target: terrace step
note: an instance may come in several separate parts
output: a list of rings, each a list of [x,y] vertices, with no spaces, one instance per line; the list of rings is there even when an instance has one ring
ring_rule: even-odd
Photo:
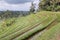
[[[24,40],[31,36],[33,34],[46,28],[47,28],[47,26],[51,24],[56,18],[54,17],[48,17],[48,18],[41,23],[41,24],[36,27],[25,33],[20,36],[19,36],[13,40]],[[48,19],[50,21],[45,21]],[[44,23],[43,24],[43,22],[44,22]]]
[[[24,32],[26,32],[24,31],[25,29],[26,31],[32,28],[34,28],[35,25],[38,24],[38,22],[37,23],[34,23],[34,25],[29,26],[30,24],[26,26],[26,28],[25,28],[25,26],[23,25],[22,26],[24,26],[24,27],[21,28],[21,27],[18,26],[18,27],[15,28],[13,29],[13,28],[9,30],[6,32],[4,34],[0,35],[0,40],[1,38],[5,37],[11,34],[14,34],[16,32],[20,30],[23,31],[23,32],[20,32],[21,35]],[[47,17],[43,17],[39,19],[39,23],[41,23],[43,20],[45,20]],[[26,30],[26,28],[28,29]],[[37,17],[38,18],[38,17]],[[30,19],[30,18],[29,18]],[[36,19],[37,20],[37,19]],[[21,25],[20,25],[21,26]],[[29,27],[30,27],[30,28]],[[23,28],[23,29],[22,28]],[[28,28],[29,28],[29,29]],[[21,30],[22,29],[22,30]]]

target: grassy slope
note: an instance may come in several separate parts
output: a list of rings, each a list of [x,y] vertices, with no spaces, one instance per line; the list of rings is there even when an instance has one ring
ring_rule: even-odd
[[[38,37],[36,40],[57,40],[57,36],[60,35],[59,32],[60,34],[60,23],[54,26],[50,29]]]
[[[11,27],[7,28],[6,29],[3,33],[4,34],[0,33],[1,34],[0,37],[1,38],[11,34],[11,33],[15,33],[14,32],[22,29],[23,28],[27,29],[24,27],[28,27],[28,28],[35,24],[39,22],[41,22],[45,19],[47,18],[45,16],[41,17],[37,17],[35,14],[31,14],[31,15],[25,17],[19,18],[15,21],[18,21],[13,25]],[[39,16],[40,16],[40,15],[39,14]],[[24,31],[24,30],[23,29],[23,31]]]
[[[54,27],[52,28],[48,28],[48,32],[47,30],[43,31],[43,34],[40,33],[40,32],[36,35],[35,36],[35,37],[27,39],[29,40],[60,40],[58,38],[60,38],[60,37],[57,38],[57,35],[60,35],[59,33],[60,33],[59,29],[60,31],[60,12],[48,12],[46,13],[46,10],[45,12],[41,12],[44,13],[50,15],[47,13],[54,14],[52,15],[56,14],[57,18],[57,20],[55,20],[55,22],[50,26],[47,27]],[[59,23],[59,24],[58,25],[58,23]],[[54,24],[55,24],[55,25],[54,26]],[[56,33],[57,33],[57,34],[56,35]],[[38,35],[38,36],[37,37],[37,35]],[[57,39],[55,39],[55,38],[56,38]]]
[[[49,17],[50,14],[50,18],[52,15],[54,17],[57,16],[57,20],[60,21],[60,15],[59,15],[60,13],[59,12],[56,13],[56,12],[46,12],[45,10],[44,12],[38,12],[37,14],[33,14],[23,17],[20,18],[20,17],[16,19],[16,22],[12,25],[10,26],[5,28],[4,31],[0,31],[1,33],[0,33],[0,40],[2,38],[4,40],[6,39],[6,40],[9,40],[10,39],[10,37],[12,38],[15,37],[15,34],[14,33],[18,33],[16,35],[21,33],[25,33],[25,34],[23,34],[24,36],[21,36],[21,37],[24,37],[22,39],[25,38],[26,35],[28,34],[28,35],[31,35],[32,34],[32,31],[30,31],[29,29],[34,28],[34,26],[33,25],[37,24],[37,23],[41,23],[42,21],[45,20],[47,17]],[[33,29],[32,30],[35,30],[35,31],[33,31],[33,33],[37,30]],[[35,28],[39,28],[40,26]],[[27,33],[25,33],[28,30],[28,32]],[[48,21],[48,19],[46,21]],[[43,28],[44,26],[42,28]],[[26,30],[24,31],[24,30]],[[12,35],[10,36],[10,35]],[[14,36],[12,37],[12,36]],[[55,16],[54,16],[55,15]],[[1,27],[0,27],[1,28]],[[27,29],[26,29],[27,28]],[[40,30],[40,29],[39,29]],[[31,32],[31,33],[30,32]],[[39,37],[38,38],[39,38]],[[43,38],[43,37],[42,37]],[[19,38],[20,39],[20,38]],[[39,40],[40,40],[40,39]]]
[[[45,20],[39,25],[33,29],[32,29],[29,31],[18,37],[13,40],[21,40],[26,38],[27,37],[28,37],[39,30],[40,30],[44,28],[48,26],[46,25],[48,25],[54,20],[56,19],[52,16],[50,17],[49,17]]]

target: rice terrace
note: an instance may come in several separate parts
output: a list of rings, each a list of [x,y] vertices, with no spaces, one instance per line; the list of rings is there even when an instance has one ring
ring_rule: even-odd
[[[17,7],[16,9],[18,10],[9,9],[8,7],[7,5],[8,10],[7,8],[7,10],[0,11],[0,40],[60,40],[60,0],[39,0],[38,3],[39,1],[37,9],[34,8],[36,8],[35,4],[36,5],[33,0],[33,3],[32,1],[29,1],[30,3],[31,2],[31,6],[29,10],[30,11],[19,11]],[[23,3],[21,0],[19,4],[18,2],[17,1],[19,1],[19,0],[16,1],[16,2],[12,2],[12,0],[11,1],[11,3],[9,0],[5,1],[11,6],[12,5],[14,5],[14,7],[17,5],[21,4],[21,5],[25,3],[29,2],[26,0],[27,1]],[[0,4],[1,6],[1,2]]]

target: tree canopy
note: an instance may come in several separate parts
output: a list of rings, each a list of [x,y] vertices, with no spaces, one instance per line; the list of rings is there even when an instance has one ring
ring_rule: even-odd
[[[53,11],[60,11],[60,0],[41,0],[39,4],[39,9],[42,10]]]

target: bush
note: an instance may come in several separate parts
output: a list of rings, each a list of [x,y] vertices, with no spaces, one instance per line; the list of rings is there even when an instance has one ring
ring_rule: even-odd
[[[11,24],[15,23],[15,18],[11,18],[4,20],[4,21],[2,25],[4,27],[5,27],[8,26],[6,27],[13,25]]]
[[[57,6],[56,11],[60,11],[60,6]]]

